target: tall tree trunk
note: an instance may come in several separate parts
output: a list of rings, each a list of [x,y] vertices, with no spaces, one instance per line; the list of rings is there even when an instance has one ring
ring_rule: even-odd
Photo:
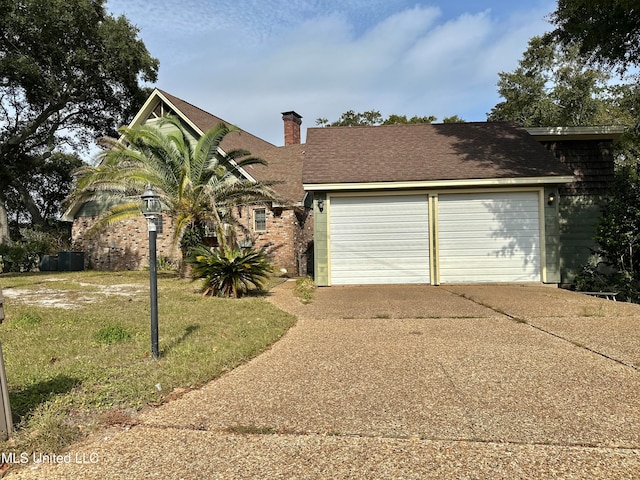
[[[0,198],[0,245],[8,243],[10,239],[8,220],[4,199]]]
[[[33,199],[30,193],[25,186],[21,184],[17,188],[24,206],[27,211],[31,217],[31,221],[32,225],[36,226],[44,226],[45,221],[41,213],[39,208]]]

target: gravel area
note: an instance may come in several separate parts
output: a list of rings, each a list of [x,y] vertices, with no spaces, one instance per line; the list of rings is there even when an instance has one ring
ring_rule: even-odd
[[[318,288],[314,293],[312,302],[307,305],[301,304],[293,295],[294,282],[290,281],[281,285],[270,293],[269,301],[300,318],[317,319],[408,318],[412,319],[435,318],[483,318],[492,317],[497,318],[501,315],[485,307],[442,288],[424,285],[413,285],[363,286],[351,287],[339,286]]]
[[[97,478],[499,478],[633,478],[640,470],[640,372],[634,366],[607,358],[606,351],[635,359],[632,343],[620,340],[617,328],[638,341],[639,306],[585,297],[547,287],[512,286],[398,287],[341,287],[316,290],[312,304],[303,305],[292,295],[293,281],[275,288],[268,300],[299,317],[298,323],[267,352],[195,392],[139,415],[140,424],[126,431],[113,430],[70,450],[70,461],[26,466],[8,478]],[[575,315],[584,307],[607,313],[599,317]]]
[[[445,286],[446,290],[525,321],[531,325],[578,345],[616,360],[624,364],[640,368],[640,305],[607,300],[561,289],[535,286],[503,286],[499,288],[485,285],[479,286],[470,286]]]
[[[529,319],[549,317],[581,317],[585,318],[630,317],[640,320],[640,305],[607,300],[575,292],[549,286],[519,285],[446,285],[438,288],[460,295],[486,306],[522,319]]]
[[[458,442],[361,437],[276,435],[239,435],[183,430],[165,430],[146,427],[135,428],[135,442],[130,441],[132,431],[90,444],[84,451],[98,462],[79,465],[74,463],[26,469],[10,478],[59,480],[76,479],[99,480],[164,479],[416,479],[491,479],[495,480],[568,479],[588,479],[630,480],[640,469],[640,451],[546,445]]]

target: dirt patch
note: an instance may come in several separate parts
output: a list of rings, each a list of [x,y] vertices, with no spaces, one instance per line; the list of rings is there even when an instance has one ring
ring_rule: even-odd
[[[7,288],[3,289],[4,297],[21,304],[45,307],[68,309],[78,308],[84,305],[90,304],[96,302],[96,296],[114,296],[131,297],[146,291],[146,286],[135,284],[101,285],[81,282],[69,282],[81,287],[77,289],[58,289],[46,287],[38,288]],[[61,278],[53,280],[47,280],[47,282],[60,282],[68,280]]]

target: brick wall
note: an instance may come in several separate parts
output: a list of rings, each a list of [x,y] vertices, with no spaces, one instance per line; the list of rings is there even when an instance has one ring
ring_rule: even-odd
[[[301,137],[300,126],[302,122],[302,117],[294,111],[288,112],[282,112],[282,117],[284,125],[284,135],[285,145],[296,145],[301,143]]]
[[[306,254],[313,237],[313,222],[308,209],[291,209],[275,208],[271,209],[261,205],[245,207],[237,212],[236,217],[240,225],[237,237],[241,240],[246,237],[257,248],[263,248],[271,255],[276,270],[285,269],[289,275],[296,276],[300,273],[306,274],[306,260],[301,258],[301,254]],[[255,210],[266,209],[266,231],[256,231],[254,227]],[[299,262],[303,263],[303,267],[300,272]]]
[[[129,219],[110,226],[98,234],[90,238],[84,237],[84,233],[95,223],[95,217],[80,217],[75,219],[72,228],[72,240],[74,250],[85,252],[85,268],[100,270],[137,270],[148,267],[149,248],[147,220],[142,217]],[[181,257],[180,249],[173,245],[173,222],[170,216],[163,215],[163,233],[158,233],[156,245],[158,259],[164,257],[177,262]]]
[[[299,272],[299,260],[303,263],[302,273],[306,274],[306,260],[300,257],[306,253],[312,240],[313,230],[312,218],[308,211],[278,208],[271,209],[260,205],[238,209],[235,215],[239,223],[238,236],[240,241],[246,238],[251,241],[255,248],[264,248],[271,256],[277,272],[284,268],[290,276],[297,276]],[[82,235],[95,223],[95,217],[80,217],[75,219],[72,228],[73,249],[85,252],[85,268],[100,270],[138,270],[148,266],[148,233],[146,220],[142,217],[130,219],[113,225],[91,238],[86,238]],[[157,258],[165,257],[178,264],[181,258],[181,253],[178,247],[173,245],[173,220],[167,215],[163,215],[163,233],[157,236]],[[255,209],[266,209],[266,231],[256,232],[254,228],[254,213]]]

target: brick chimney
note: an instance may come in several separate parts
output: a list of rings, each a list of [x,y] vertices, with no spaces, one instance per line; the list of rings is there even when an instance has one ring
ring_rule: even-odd
[[[284,142],[285,146],[290,145],[301,144],[300,127],[302,121],[302,116],[298,114],[294,111],[289,111],[287,112],[282,112],[282,117],[284,124]]]

